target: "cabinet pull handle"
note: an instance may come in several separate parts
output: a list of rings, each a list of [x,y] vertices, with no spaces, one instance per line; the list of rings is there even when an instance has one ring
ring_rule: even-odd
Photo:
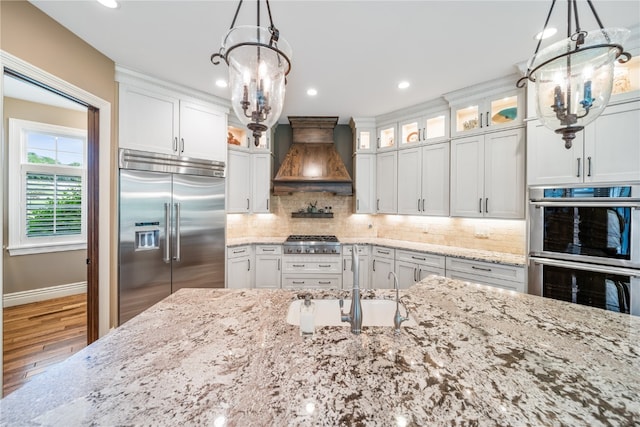
[[[262,251],[265,252],[274,252],[275,250],[275,248],[263,248]]]
[[[381,254],[388,255],[391,253],[388,251],[377,250],[378,253]]]
[[[176,137],[174,137],[173,150],[175,152],[179,151],[178,150],[178,138]]]
[[[250,200],[251,199],[247,198],[247,210],[251,209],[250,208]]]
[[[421,210],[421,199],[418,199],[417,204],[417,208],[419,213]]]
[[[278,263],[277,266],[278,264],[277,270],[280,271],[281,269],[281,259],[278,259]]]
[[[486,127],[489,127],[489,112],[487,112],[486,115]]]
[[[425,200],[427,199],[422,199],[422,210],[424,213],[425,209]]]
[[[479,119],[480,128],[484,127],[483,126],[483,113],[480,113],[480,121]]]
[[[234,250],[233,253],[235,254],[239,253],[243,253],[247,250],[243,249],[241,250]]]
[[[306,266],[303,264],[294,264],[291,266],[298,268],[303,268]]]
[[[376,261],[374,258],[372,265],[373,268],[372,269],[375,273],[376,269],[375,267],[376,265]]]
[[[426,258],[422,257],[411,256],[412,259],[426,261]]]
[[[330,268],[331,266],[330,264],[328,265],[319,264],[318,266],[321,268]]]
[[[413,276],[414,282],[417,282],[417,278],[416,280],[417,274],[417,268],[414,268],[414,274]]]
[[[488,213],[488,198],[485,198],[485,213]]]
[[[266,202],[266,209],[268,212],[269,208],[269,203],[270,199],[267,199]]]
[[[322,285],[328,285],[332,283],[329,281],[319,281],[318,283]]]
[[[356,199],[356,210],[359,210],[359,199]]]
[[[480,198],[479,201],[479,213],[482,213],[482,198]]]
[[[427,137],[426,136],[426,128],[427,127],[423,128],[423,141],[426,141]]]
[[[250,271],[250,267],[251,267],[250,263],[250,259],[246,260],[248,261],[248,267],[247,271]]]
[[[491,272],[492,270],[491,268],[487,268],[475,266],[472,266],[472,269],[477,270]]]
[[[416,282],[419,282],[421,279],[421,271],[422,271],[419,267],[418,269],[418,273]]]
[[[346,259],[343,259],[343,271],[346,271]]]
[[[306,282],[302,281],[292,281],[293,284],[303,284]]]
[[[381,200],[377,199],[376,204],[376,210],[379,211],[380,209],[379,207],[380,201]]]
[[[591,158],[590,156],[586,159],[588,159],[588,171],[587,176],[590,177],[591,177]]]
[[[577,173],[576,177],[580,177],[581,162],[581,158],[577,158]]]

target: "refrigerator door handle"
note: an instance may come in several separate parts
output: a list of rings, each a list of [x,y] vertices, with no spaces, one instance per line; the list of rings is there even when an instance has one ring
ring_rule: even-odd
[[[180,224],[181,220],[180,209],[180,203],[175,203],[176,218],[175,221],[175,242],[176,246],[175,255],[175,261],[180,262],[181,260],[181,235]]]
[[[171,260],[170,257],[170,251],[171,241],[169,229],[170,225],[170,218],[171,214],[170,210],[170,206],[169,202],[164,204],[165,212],[164,218],[165,224],[165,243],[163,261],[168,264]]]

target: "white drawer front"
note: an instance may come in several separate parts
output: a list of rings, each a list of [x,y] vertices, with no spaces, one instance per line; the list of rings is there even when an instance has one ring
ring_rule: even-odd
[[[283,288],[296,289],[304,288],[305,289],[340,289],[342,286],[341,276],[330,275],[322,276],[287,275],[289,274],[283,275],[282,286]]]
[[[396,260],[401,261],[413,262],[414,263],[426,266],[430,266],[439,269],[445,269],[445,257],[441,255],[427,254],[416,252],[401,250],[396,250]]]
[[[504,280],[519,282],[524,283],[524,267],[511,266],[507,265],[462,259],[457,258],[447,257],[446,260],[446,270],[449,271],[449,270],[458,272]]]
[[[342,258],[340,257],[323,258],[309,257],[285,257],[283,259],[283,273],[308,273],[313,274],[317,273],[336,274],[342,273]]]
[[[524,293],[525,291],[525,286],[523,282],[506,280],[491,278],[487,276],[481,276],[474,274],[464,273],[453,271],[447,271],[447,277],[458,280],[467,281],[473,283],[477,283],[494,287]]]
[[[353,250],[353,245],[344,245],[343,244],[342,249],[343,256],[352,256]],[[358,254],[362,255],[366,255],[369,251],[367,250],[369,249],[368,245],[363,244],[359,244],[358,247]]]
[[[280,245],[257,245],[256,248],[256,254],[261,255],[261,254],[268,255],[277,255],[282,254],[282,246]]]
[[[251,254],[251,249],[249,245],[244,245],[246,246],[241,246],[229,247],[227,250],[227,256],[229,259],[247,256]]]
[[[372,252],[373,257],[382,258],[395,259],[395,249],[388,248],[384,247],[374,246]]]

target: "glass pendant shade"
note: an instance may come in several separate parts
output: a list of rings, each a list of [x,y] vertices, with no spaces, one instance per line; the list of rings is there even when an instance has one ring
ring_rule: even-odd
[[[238,26],[230,30],[224,38],[223,45],[229,68],[229,84],[231,91],[231,101],[234,111],[240,122],[252,130],[257,142],[261,134],[276,123],[282,111],[285,93],[286,75],[290,69],[291,47],[282,37],[276,42],[272,42],[272,33],[266,27],[250,26]]]
[[[631,33],[627,30],[620,28],[600,29],[587,32],[576,33],[571,37],[553,44],[542,50],[533,57],[529,67],[532,71],[530,77],[535,83],[536,106],[538,117],[545,126],[563,135],[566,147],[570,148],[576,132],[581,130],[600,115],[608,103],[612,92],[614,72],[614,62],[622,52],[621,46]],[[579,38],[584,34],[584,39]]]

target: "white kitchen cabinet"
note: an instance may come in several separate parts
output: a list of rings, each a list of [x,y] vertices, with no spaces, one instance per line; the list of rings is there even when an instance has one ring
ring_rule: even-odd
[[[377,153],[376,158],[376,213],[389,213],[393,214],[397,213],[397,151],[388,151],[390,152]]]
[[[375,246],[372,249],[371,260],[372,258],[371,283],[371,288],[376,289],[392,289],[394,286],[393,279],[389,279],[389,273],[395,271],[395,249],[383,247]]]
[[[228,153],[227,182],[227,213],[268,213],[270,208],[271,156],[270,152],[251,152],[243,150],[230,149]]]
[[[338,255],[289,255],[285,254],[282,259],[282,288],[306,288],[313,289],[317,288],[332,289],[338,289],[342,288],[342,258]]]
[[[358,245],[359,275],[359,287],[362,289],[366,289],[370,287],[369,278],[370,263],[369,246],[367,245]],[[352,262],[353,246],[349,245],[342,245],[343,278],[342,279],[343,289],[351,289],[353,286],[353,279]]]
[[[365,154],[357,153],[354,157],[354,169],[355,181],[354,186],[355,190],[354,205],[354,209],[355,213],[376,213],[376,154]]]
[[[388,150],[392,150],[397,148],[396,134],[397,132],[396,123],[392,123],[387,125],[383,125],[377,128],[377,148],[378,152]]]
[[[441,255],[428,254],[403,250],[396,250],[396,272],[398,279],[399,287],[404,289],[409,287],[426,277],[433,274],[445,276],[445,257]]]
[[[457,137],[489,132],[522,125],[525,114],[524,107],[524,90],[515,88],[516,77],[512,82],[511,88],[500,90],[491,89],[489,95],[477,90],[481,87],[462,90],[445,96],[452,100],[451,109],[451,137]],[[468,90],[468,95],[464,94]]]
[[[398,210],[398,214],[421,215],[434,215],[447,216],[449,212],[449,142],[400,150],[398,152],[398,184]]]
[[[452,257],[446,257],[446,277],[454,279],[483,284],[500,288],[526,293],[525,276],[525,267],[464,259]]]
[[[353,141],[353,151],[355,154],[362,153],[371,153],[375,152],[376,144],[376,127],[374,118],[351,118],[350,123],[352,130],[354,140]]]
[[[227,248],[227,288],[232,288],[236,289],[253,287],[253,252],[250,245],[231,247]]]
[[[640,180],[640,146],[638,140],[640,133],[640,101],[636,101],[608,106],[601,116],[578,133],[570,149],[566,149],[560,136],[542,125],[539,121],[530,121],[527,126],[527,149],[528,185],[557,185],[591,183],[612,183],[636,181]]]
[[[140,87],[126,83],[121,83],[119,89],[119,146],[124,148],[226,162],[227,108],[203,101],[183,98],[181,94],[145,85]]]
[[[282,251],[282,245],[256,245],[255,250],[255,288],[277,289],[281,287],[281,273]]]
[[[449,137],[449,113],[448,109],[438,109],[423,113],[414,118],[403,120],[398,124],[399,142],[398,147],[401,148],[419,144],[429,143],[433,143],[445,140]]]
[[[451,145],[451,215],[465,217],[524,218],[524,195],[525,191],[524,158],[524,129],[518,128],[482,135],[478,135],[452,140]]]

